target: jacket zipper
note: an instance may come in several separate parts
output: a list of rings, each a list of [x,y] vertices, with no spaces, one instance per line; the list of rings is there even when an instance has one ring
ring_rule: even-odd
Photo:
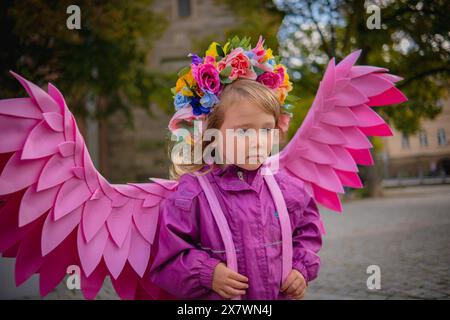
[[[243,172],[239,170],[238,172],[237,170],[237,174],[240,180],[244,181],[244,179]]]

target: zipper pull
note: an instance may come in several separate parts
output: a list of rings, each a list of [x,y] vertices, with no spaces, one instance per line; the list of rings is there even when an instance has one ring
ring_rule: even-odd
[[[237,170],[237,174],[240,180],[244,181],[244,179],[243,172],[239,170],[238,172]]]

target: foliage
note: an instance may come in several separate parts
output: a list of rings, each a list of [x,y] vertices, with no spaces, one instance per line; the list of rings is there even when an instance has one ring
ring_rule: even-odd
[[[7,72],[13,70],[42,85],[49,81],[55,83],[64,94],[71,109],[76,114],[87,116],[86,101],[91,95],[104,102],[94,116],[103,117],[120,110],[127,117],[128,123],[132,124],[130,106],[135,105],[148,109],[150,102],[155,101],[166,104],[169,98],[163,99],[155,94],[161,87],[168,88],[169,78],[147,69],[147,58],[154,42],[161,34],[167,24],[166,18],[151,11],[152,0],[123,1],[115,0],[106,2],[81,0],[76,2],[81,11],[81,29],[68,30],[65,20],[70,16],[65,11],[74,1],[16,0],[18,1],[2,1],[0,5],[1,36],[6,46],[0,56],[0,93],[2,97],[10,97],[22,94],[18,85]]]

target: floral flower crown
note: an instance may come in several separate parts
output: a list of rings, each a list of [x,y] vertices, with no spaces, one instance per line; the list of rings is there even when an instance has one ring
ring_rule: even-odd
[[[292,113],[288,111],[292,106],[284,102],[289,100],[288,93],[293,89],[285,66],[281,64],[279,56],[273,56],[272,49],[264,47],[264,39],[260,36],[257,45],[252,49],[250,45],[250,37],[241,39],[236,36],[223,46],[216,42],[211,43],[203,58],[191,53],[187,56],[192,58],[191,64],[181,70],[178,74],[178,79],[175,86],[171,90],[174,96],[174,104],[176,111],[169,124],[169,129],[173,132],[180,127],[183,122],[188,124],[195,120],[205,119],[219,101],[219,97],[225,86],[240,78],[252,79],[263,84],[276,94],[283,110],[279,120],[280,130],[287,131]]]

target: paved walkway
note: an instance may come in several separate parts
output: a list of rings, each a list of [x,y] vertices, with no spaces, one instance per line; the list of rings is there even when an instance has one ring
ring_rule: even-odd
[[[327,231],[321,253],[322,265],[319,277],[310,284],[306,299],[450,299],[450,186],[427,186],[425,187],[412,187],[387,191],[384,198],[353,201],[344,204],[344,213],[340,215],[321,208],[322,214]],[[11,259],[0,259],[0,273],[2,284],[0,298],[38,298],[37,287],[38,279],[37,275],[18,289],[13,284],[13,265]],[[370,265],[379,265],[381,276],[381,288],[377,290],[368,290],[366,282],[369,275],[365,272]],[[46,299],[82,299],[80,292],[67,290],[64,282]],[[100,299],[118,299],[108,279],[98,297]]]
[[[389,190],[385,192],[385,198],[354,201],[344,205],[344,213],[340,215],[323,209],[322,214],[327,231],[321,253],[322,267],[319,277],[310,284],[307,299],[450,299],[450,186],[429,186]],[[381,290],[369,290],[366,283],[369,276],[366,272],[369,265],[379,265],[381,277]]]

